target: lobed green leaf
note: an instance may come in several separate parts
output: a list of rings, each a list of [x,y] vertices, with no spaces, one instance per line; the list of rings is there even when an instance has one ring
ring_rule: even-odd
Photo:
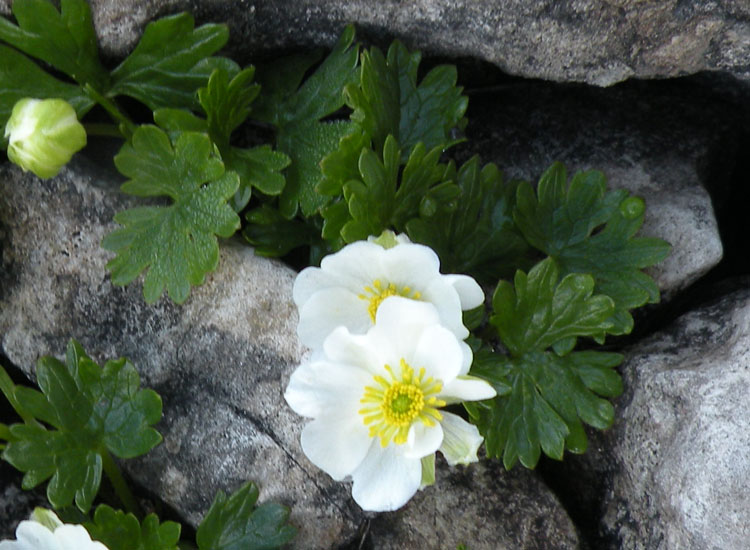
[[[233,172],[226,172],[207,135],[191,132],[180,134],[173,147],[166,133],[154,126],[141,126],[135,133],[130,143],[125,144],[114,160],[121,173],[131,178],[121,187],[124,192],[140,196],[169,196],[173,202],[168,206],[149,206],[130,209],[116,214],[115,221],[123,226],[105,237],[101,246],[118,254],[107,264],[114,284],[128,284],[144,270],[148,269],[144,282],[144,295],[148,303],[155,302],[166,288],[171,299],[180,304],[188,297],[191,285],[201,285],[206,274],[217,267],[219,255],[217,236],[229,237],[240,227],[239,218],[227,201],[236,193],[240,178]]]
[[[112,71],[112,85],[109,96],[126,95],[142,102],[152,110],[163,107],[180,108],[197,108],[196,91],[207,83],[209,77],[215,69],[220,67],[233,74],[238,71],[236,64],[227,59],[210,57],[227,43],[229,34],[226,25],[208,24],[195,28],[193,17],[187,12],[159,19],[148,24],[136,48],[121,64]]]
[[[286,172],[287,183],[279,198],[279,210],[288,219],[294,217],[300,207],[304,216],[313,215],[329,200],[314,190],[323,177],[319,165],[322,158],[338,148],[340,140],[355,130],[355,126],[349,122],[337,121],[320,121],[334,113],[344,105],[343,90],[345,85],[355,80],[359,47],[354,43],[354,29],[351,25],[346,27],[334,48],[316,70],[303,82],[304,75],[317,60],[317,53],[310,53],[288,59],[283,62],[258,68],[258,81],[262,84],[263,94],[259,97],[253,116],[258,120],[272,124],[276,130],[276,145],[278,150],[289,156],[292,162]]]
[[[197,530],[196,539],[199,550],[270,550],[281,547],[291,541],[296,534],[296,529],[287,523],[289,510],[285,507],[270,501],[256,507],[256,502],[259,494],[258,489],[252,482],[248,482],[228,497],[221,491],[217,494],[209,510]]]
[[[451,273],[467,273],[485,282],[496,281],[498,277],[512,276],[512,268],[525,267],[528,262],[528,246],[515,225],[512,215],[515,204],[516,184],[503,182],[501,173],[494,164],[489,164],[480,169],[479,158],[475,156],[464,164],[458,171],[455,184],[444,194],[430,193],[425,195],[420,205],[419,217],[406,222],[406,229],[411,239],[431,247],[440,257],[444,271]]]
[[[15,25],[5,18],[0,17],[0,39],[21,51],[47,63],[69,76],[81,85],[89,84],[97,89],[105,91],[109,86],[109,76],[99,60],[96,36],[92,22],[90,7],[85,0],[61,0],[59,12],[49,0],[15,0],[12,4],[12,12],[19,25]],[[39,97],[33,93],[30,97]]]
[[[65,364],[52,357],[43,357],[37,364],[37,380],[42,391],[18,387],[14,388],[14,397],[23,410],[49,425],[50,429],[35,421],[10,426],[11,439],[3,452],[3,459],[25,473],[22,484],[25,489],[33,488],[48,479],[47,495],[50,502],[56,509],[74,503],[84,513],[88,511],[100,486],[104,453],[111,453],[120,458],[132,458],[146,453],[161,441],[161,435],[151,427],[161,418],[161,400],[154,391],[140,389],[139,377],[133,365],[123,359],[108,361],[102,369],[89,358],[76,341],[70,341]]]
[[[568,184],[565,168],[557,162],[541,177],[536,193],[528,183],[520,185],[517,192],[517,203],[514,213],[516,223],[528,242],[554,259],[563,273],[588,273],[594,277],[597,292],[608,295],[614,300],[616,307],[608,334],[627,334],[633,329],[633,319],[628,310],[659,301],[659,290],[654,280],[640,270],[660,262],[669,254],[670,245],[661,239],[633,237],[643,223],[645,205],[642,199],[629,196],[625,190],[606,191],[606,179],[602,173],[594,171],[577,173]],[[605,336],[601,332],[598,341]]]
[[[158,517],[154,514],[148,514],[141,523],[133,514],[114,509],[104,504],[97,507],[92,521],[83,524],[93,539],[101,542],[110,550],[177,550],[181,527],[179,523],[167,521],[160,524]]]

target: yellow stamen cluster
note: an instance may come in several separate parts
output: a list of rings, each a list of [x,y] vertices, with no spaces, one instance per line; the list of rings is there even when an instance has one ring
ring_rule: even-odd
[[[381,447],[386,447],[392,439],[395,444],[402,444],[406,442],[409,430],[414,422],[420,421],[427,426],[434,426],[436,421],[442,421],[442,415],[437,409],[446,405],[445,401],[437,398],[437,394],[442,390],[442,382],[431,377],[425,379],[425,367],[419,368],[419,373],[416,377],[413,369],[401,358],[400,365],[400,376],[396,375],[390,365],[384,365],[391,380],[377,374],[373,378],[377,386],[366,386],[360,403],[364,405],[358,412],[362,415],[364,424],[369,427],[369,437],[380,437]]]
[[[365,292],[358,295],[359,299],[369,300],[368,311],[372,322],[375,322],[377,311],[380,305],[387,297],[394,296],[400,296],[416,300],[421,299],[421,293],[417,291],[413,291],[409,286],[404,286],[400,289],[393,283],[383,284],[380,279],[375,279],[371,286],[364,287]]]

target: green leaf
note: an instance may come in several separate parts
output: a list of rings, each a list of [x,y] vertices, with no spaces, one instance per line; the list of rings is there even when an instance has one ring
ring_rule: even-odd
[[[582,274],[568,274],[558,283],[558,269],[553,259],[547,258],[532,268],[528,274],[517,270],[513,286],[506,281],[499,281],[493,297],[494,314],[490,318],[490,323],[496,327],[503,342],[513,356],[519,356],[529,351],[544,350],[560,341],[581,336],[595,336],[611,328],[611,317],[615,308],[612,299],[604,295],[593,295],[594,281],[591,276]]]
[[[70,103],[75,110],[79,120],[93,106],[93,102],[83,92],[79,86],[62,82],[47,73],[27,57],[15,50],[4,46],[0,46],[0,81],[3,85],[0,89],[0,128],[4,128],[15,103],[21,99],[31,97],[39,99],[60,98]],[[0,140],[4,139],[0,132]]]
[[[217,267],[219,255],[217,236],[229,237],[240,227],[239,217],[227,203],[238,188],[240,178],[233,172],[226,172],[207,135],[191,132],[181,134],[173,146],[166,134],[155,126],[142,126],[135,132],[131,143],[125,144],[114,160],[118,170],[131,179],[121,186],[124,192],[141,197],[166,195],[172,199],[170,206],[151,206],[129,209],[115,215],[115,221],[124,226],[106,236],[102,243],[103,248],[116,252],[117,256],[107,264],[114,284],[125,285],[135,279],[144,269],[148,268],[144,283],[144,295],[148,304],[157,301],[165,286],[172,300],[180,304],[188,297],[191,285],[201,285],[206,274]]]
[[[610,296],[615,302],[616,308],[608,334],[627,334],[633,329],[633,319],[628,310],[659,301],[659,290],[655,281],[640,270],[661,261],[669,254],[670,245],[661,239],[633,237],[643,223],[645,207],[642,199],[630,196],[623,190],[606,192],[606,179],[602,173],[594,171],[577,173],[568,184],[565,168],[557,162],[546,171],[540,180],[536,194],[529,184],[520,185],[517,192],[517,203],[513,218],[529,243],[554,259],[563,273],[589,273],[596,281],[596,291]],[[597,339],[603,339],[603,332]]]
[[[464,164],[458,172],[455,187],[459,192],[458,197],[448,194],[444,196],[426,195],[420,208],[420,217],[410,220],[405,227],[411,239],[431,247],[440,257],[443,270],[450,273],[468,273],[484,282],[496,281],[498,277],[510,277],[516,267],[526,267],[529,248],[513,221],[512,214],[515,203],[516,184],[503,182],[501,173],[494,164],[488,164],[480,169],[479,158],[475,156]]]
[[[100,90],[107,91],[109,76],[99,61],[96,36],[92,22],[90,8],[86,0],[60,0],[60,12],[48,0],[17,0],[12,3],[12,12],[18,22],[17,26],[0,16],[0,39],[29,55],[42,60],[68,75],[81,85],[89,84]]]
[[[320,230],[310,223],[294,219],[288,221],[277,209],[265,204],[247,213],[246,218],[249,223],[243,230],[243,235],[249,243],[255,247],[255,251],[257,255],[274,257],[283,256],[296,248],[303,246],[312,246],[320,242]]]
[[[199,550],[269,550],[281,547],[292,540],[296,533],[296,529],[287,524],[289,509],[273,502],[267,502],[259,506],[255,506],[259,494],[258,489],[252,482],[248,482],[228,497],[221,491],[217,494],[209,510],[197,530],[196,539]]]
[[[167,521],[160,524],[157,516],[152,513],[145,517],[142,523],[132,514],[117,510],[103,504],[97,507],[93,520],[83,524],[93,539],[101,542],[110,550],[176,550],[179,539],[181,528],[179,523]]]
[[[422,142],[427,150],[438,148],[443,150],[458,142],[450,136],[453,128],[465,126],[464,114],[468,105],[468,98],[462,95],[462,88],[456,86],[457,74],[455,66],[443,65],[434,68],[417,84],[418,69],[421,58],[420,52],[410,52],[397,39],[391,45],[385,58],[377,47],[361,53],[361,73],[359,82],[347,85],[345,92],[346,104],[354,110],[350,118],[359,124],[372,139],[376,150],[382,150],[387,136],[394,135],[406,155],[418,143]]]
[[[316,58],[311,55],[292,58],[290,67],[277,64],[258,68],[258,78],[264,92],[259,98],[254,118],[275,125],[277,149],[290,157],[291,163],[286,173],[287,182],[279,201],[279,209],[286,218],[292,218],[300,207],[304,216],[311,216],[329,200],[314,190],[323,178],[319,164],[324,156],[338,148],[341,139],[356,129],[352,123],[343,121],[321,122],[323,118],[333,114],[344,105],[343,90],[345,85],[355,80],[359,46],[353,45],[354,29],[351,25],[346,27],[333,50],[312,75],[302,82],[303,76]]]
[[[572,353],[563,357],[551,352],[534,351],[512,359],[495,353],[494,361],[484,360],[472,366],[471,374],[486,379],[496,387],[511,388],[507,394],[487,401],[464,404],[484,438],[488,456],[502,458],[506,468],[510,469],[518,460],[527,468],[535,468],[542,450],[549,457],[561,460],[565,449],[575,453],[585,453],[587,441],[582,421],[601,430],[611,426],[615,414],[610,402],[598,396],[615,397],[622,392],[621,378],[614,369],[623,359],[620,354],[589,351]]]
[[[334,227],[341,227],[340,234],[347,243],[363,239],[370,235],[379,235],[385,229],[394,228],[401,233],[409,220],[418,214],[421,203],[438,184],[447,184],[446,179],[452,178],[453,166],[439,164],[440,148],[427,152],[422,143],[417,144],[412,151],[402,173],[400,167],[401,152],[395,139],[390,135],[384,145],[382,157],[368,148],[362,150],[359,161],[359,178],[345,183],[343,190],[350,218],[341,225],[343,210],[339,207],[323,210],[322,214],[328,224]],[[331,235],[331,229],[327,227],[324,234]]]
[[[240,178],[240,185],[232,200],[232,207],[238,212],[246,206],[252,194],[252,186],[267,195],[279,195],[286,183],[281,171],[290,164],[290,159],[284,154],[273,150],[267,145],[247,149],[230,146],[231,133],[245,120],[250,112],[250,105],[260,89],[257,84],[250,84],[254,74],[254,68],[250,67],[238,73],[230,82],[226,69],[218,69],[213,72],[206,88],[201,88],[198,92],[200,102],[207,116],[206,121],[185,110],[164,108],[154,111],[154,121],[169,133],[171,139],[175,139],[180,133],[192,131],[207,132],[219,150],[226,169],[237,173]]]
[[[126,95],[142,102],[152,110],[162,107],[181,108],[197,108],[196,91],[207,83],[208,78],[216,67],[222,67],[231,73],[237,73],[236,64],[226,59],[209,57],[223,47],[229,35],[226,25],[208,24],[194,29],[194,18],[186,12],[154,21],[148,24],[136,48],[112,73],[112,86],[108,95]]]
[[[227,70],[217,69],[211,74],[207,86],[198,90],[199,101],[207,117],[209,134],[222,153],[228,149],[231,134],[239,125],[243,123],[250,113],[250,105],[257,96],[260,90],[260,86],[252,83],[255,72],[255,68],[251,66],[239,72],[230,82]]]
[[[15,397],[24,409],[55,429],[48,429],[39,424],[15,424],[10,427],[12,438],[3,453],[3,459],[25,473],[22,484],[27,490],[49,479],[46,496],[56,509],[73,503],[84,513],[88,511],[100,485],[104,452],[122,458],[132,458],[146,453],[161,441],[160,433],[150,427],[161,419],[161,398],[152,390],[139,390],[140,380],[134,366],[124,359],[108,361],[102,369],[89,358],[75,341],[70,341],[65,364],[52,357],[43,357],[37,364],[37,377],[41,393],[29,388],[15,392]]]
[[[582,423],[601,429],[609,428],[613,419],[613,406],[603,397],[614,397],[622,391],[620,375],[612,369],[622,361],[622,355],[592,351],[572,352],[577,337],[596,335],[610,328],[614,304],[610,297],[593,294],[594,282],[590,275],[570,274],[558,281],[558,269],[553,259],[547,258],[532,268],[528,274],[518,270],[513,285],[500,280],[493,297],[493,313],[489,322],[496,327],[502,343],[510,351],[510,357],[486,350],[478,350],[470,373],[485,379],[497,389],[498,396],[491,400],[464,405],[485,438],[488,455],[502,458],[507,469],[518,460],[529,469],[535,466],[542,451],[550,457],[561,460],[565,449],[578,453],[584,452],[588,443]]]

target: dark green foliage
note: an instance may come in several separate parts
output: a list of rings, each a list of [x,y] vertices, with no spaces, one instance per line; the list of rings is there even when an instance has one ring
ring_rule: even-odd
[[[148,24],[136,48],[112,73],[112,85],[108,95],[127,95],[140,101],[153,110],[164,107],[177,108],[197,108],[195,93],[197,89],[204,85],[214,69],[219,67],[236,72],[236,64],[226,59],[210,57],[226,43],[229,35],[226,25],[208,24],[195,29],[193,17],[186,12],[154,21]]]
[[[503,182],[501,173],[493,163],[480,168],[479,158],[475,156],[464,164],[457,173],[455,186],[449,186],[458,192],[441,196],[426,194],[419,211],[420,216],[406,223],[407,231],[412,240],[422,243],[434,249],[440,258],[443,271],[449,273],[468,273],[485,282],[494,283],[498,277],[511,276],[517,267],[528,267],[528,246],[515,225],[512,217],[517,184]]]
[[[464,404],[484,437],[488,456],[502,457],[506,468],[511,468],[519,459],[525,467],[534,468],[542,451],[552,458],[561,459],[565,449],[578,453],[584,452],[587,445],[583,422],[603,430],[613,422],[613,407],[604,397],[614,397],[622,391],[620,375],[612,369],[623,360],[620,354],[591,351],[571,352],[578,337],[599,335],[610,328],[614,303],[608,296],[593,294],[594,282],[590,275],[569,274],[559,280],[558,269],[553,259],[545,259],[527,273],[518,270],[513,285],[501,280],[493,297],[493,313],[489,322],[496,328],[501,341],[510,352],[508,356],[481,349],[470,372],[489,381],[499,393],[493,400]]]
[[[166,286],[171,299],[180,304],[189,296],[190,286],[202,283],[206,274],[217,267],[219,254],[217,236],[229,237],[240,227],[239,217],[227,203],[237,190],[240,180],[235,172],[226,172],[207,135],[193,132],[182,133],[173,145],[163,131],[153,126],[142,126],[135,132],[131,143],[125,144],[115,159],[118,170],[131,179],[121,186],[124,192],[142,197],[167,196],[173,202],[168,206],[147,206],[130,209],[117,214],[114,220],[124,226],[105,237],[101,246],[118,254],[107,265],[115,284],[127,284],[148,268],[144,283],[144,295],[148,303],[156,301]]]
[[[100,541],[110,550],[176,550],[181,530],[180,524],[169,521],[160,524],[158,517],[154,514],[149,514],[141,522],[132,514],[116,510],[106,505],[99,505],[96,510],[93,520],[84,524],[93,539]]]
[[[296,534],[296,529],[287,523],[289,512],[287,508],[276,503],[269,502],[256,506],[259,491],[254,483],[248,482],[228,497],[221,491],[217,494],[213,503],[197,530],[196,538],[199,550],[270,550],[281,547],[291,541]]]
[[[24,412],[27,422],[10,426],[8,443],[1,457],[24,473],[23,488],[30,489],[50,478],[46,493],[50,502],[56,509],[74,503],[82,511],[87,513],[99,489],[105,453],[111,453],[118,458],[133,458],[146,453],[161,441],[160,433],[150,427],[161,418],[161,399],[154,391],[139,389],[140,379],[133,365],[124,359],[110,360],[102,368],[92,361],[77,342],[71,341],[68,346],[65,364],[52,357],[43,357],[37,364],[37,380],[42,392],[18,385],[12,389],[12,397],[17,403],[17,410]]]
[[[597,292],[610,296],[615,302],[615,311],[607,332],[611,334],[627,334],[633,329],[633,319],[628,310],[659,301],[659,291],[655,281],[640,270],[662,261],[669,253],[671,246],[661,239],[633,237],[643,223],[645,205],[642,199],[630,196],[625,190],[607,191],[604,174],[594,171],[577,173],[568,184],[565,168],[557,162],[546,171],[540,180],[536,194],[529,184],[519,186],[514,218],[523,235],[531,245],[547,254],[556,261],[563,275],[570,273],[588,273],[594,277]],[[605,337],[603,332],[596,336],[601,340]]]
[[[353,124],[343,121],[320,121],[339,110],[344,104],[343,91],[345,85],[355,79],[359,45],[354,45],[354,28],[350,26],[345,29],[333,50],[314,72],[302,82],[304,75],[317,59],[316,55],[306,54],[285,60],[279,70],[279,63],[260,68],[258,78],[263,90],[263,95],[258,101],[253,115],[256,119],[273,125],[276,130],[276,147],[291,158],[291,164],[286,171],[286,185],[279,198],[279,212],[288,219],[293,218],[300,207],[304,216],[312,216],[328,200],[314,190],[323,177],[319,165],[323,157],[337,148],[340,139],[353,131]]]

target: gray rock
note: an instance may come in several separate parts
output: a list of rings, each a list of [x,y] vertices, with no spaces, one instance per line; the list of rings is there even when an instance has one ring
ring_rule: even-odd
[[[737,155],[737,138],[743,127],[741,111],[727,106],[721,96],[705,88],[702,80],[690,82],[652,84],[627,84],[608,89],[518,81],[471,94],[467,143],[459,147],[458,156],[462,159],[479,152],[484,162],[494,161],[508,177],[536,182],[544,169],[555,161],[564,162],[571,176],[575,171],[597,169],[605,173],[612,188],[625,188],[646,200],[646,217],[640,235],[658,237],[672,243],[672,255],[649,271],[656,280],[665,298],[670,298],[705,274],[722,259],[723,249],[709,187],[718,201],[725,200],[728,180]]]
[[[292,506],[291,521],[300,527],[299,540],[304,548],[327,548],[354,535],[362,516],[344,488],[306,462],[297,443],[300,420],[287,410],[281,397],[289,374],[299,360],[301,351],[295,337],[296,312],[290,297],[294,272],[280,263],[254,256],[251,248],[236,242],[223,243],[220,269],[179,308],[164,298],[152,307],[144,303],[139,285],[113,289],[104,266],[111,255],[98,247],[103,235],[113,228],[112,215],[132,202],[116,191],[117,175],[99,171],[80,158],[57,178],[43,182],[6,163],[0,167],[0,223],[3,227],[0,305],[0,337],[7,358],[30,374],[39,355],[62,355],[68,338],[75,337],[97,361],[125,355],[140,369],[143,384],[154,388],[165,399],[164,417],[159,427],[166,442],[145,459],[123,463],[133,478],[156,491],[194,526],[207,510],[217,489],[233,490],[248,478],[260,484],[262,500],[273,499]]]
[[[50,508],[43,490],[24,491],[21,487],[22,474],[14,470],[13,467],[3,461],[0,461],[0,540],[15,539],[15,530],[19,522],[29,518],[36,506]]]
[[[626,391],[618,400],[615,426],[606,436],[606,464],[599,464],[600,469],[609,469],[604,498],[602,532],[612,542],[611,549],[657,550],[677,548],[691,550],[746,550],[750,533],[750,494],[747,481],[750,476],[750,431],[747,423],[750,413],[747,388],[750,383],[750,280],[745,280],[743,288],[708,306],[686,314],[662,332],[628,350],[622,367]]]
[[[202,21],[226,21],[232,30],[232,50],[245,57],[283,48],[303,48],[333,43],[345,24],[353,22],[378,43],[396,36],[412,47],[434,54],[452,57],[474,57],[491,62],[512,75],[559,81],[574,81],[606,86],[631,78],[663,78],[709,71],[724,71],[750,81],[750,5],[744,0],[659,0],[648,2],[636,0],[567,0],[563,1],[429,0],[372,2],[365,0],[246,0],[228,3],[221,0],[92,0],[95,23],[106,55],[121,57],[132,49],[147,22],[160,15],[188,9]],[[0,0],[0,13],[9,11],[10,0]]]
[[[413,548],[428,550],[456,549],[462,544],[469,550],[571,550],[580,548],[580,543],[575,527],[556,499],[531,471],[518,467],[509,472],[504,469],[499,461],[483,460],[469,468],[459,467],[450,468],[440,459],[436,469],[436,485],[417,494],[402,510],[377,516],[371,523],[370,530],[375,548],[382,550]]]
[[[220,268],[179,307],[163,298],[152,307],[144,304],[139,285],[113,289],[104,266],[110,255],[98,247],[102,236],[113,228],[112,215],[132,202],[116,191],[117,175],[97,167],[80,155],[58,177],[43,182],[6,163],[0,167],[0,218],[2,257],[0,276],[0,335],[3,352],[30,376],[39,355],[62,355],[68,338],[77,338],[97,362],[120,356],[128,357],[140,371],[143,385],[154,388],[164,398],[163,418],[158,427],[165,441],[145,457],[122,463],[130,476],[173,508],[194,527],[206,512],[217,490],[231,491],[250,478],[261,486],[261,500],[273,499],[292,507],[291,522],[300,528],[296,548],[333,548],[358,538],[367,516],[352,502],[349,485],[335,482],[307,461],[298,442],[304,421],[287,407],[282,397],[289,375],[302,358],[296,336],[297,315],[290,296],[294,272],[278,262],[254,256],[251,248],[233,240],[222,244]],[[528,472],[498,475],[496,466],[480,465],[457,472],[440,471],[442,485],[426,489],[404,513],[404,527],[395,535],[373,530],[373,544],[405,545],[426,526],[415,519],[415,511],[457,530],[472,549],[490,537],[513,541],[513,548],[532,548],[552,534],[566,543],[559,548],[576,548],[577,540],[573,525],[550,492]],[[489,526],[477,521],[493,498],[517,513],[494,516]],[[457,519],[454,508],[460,503],[461,514]]]

